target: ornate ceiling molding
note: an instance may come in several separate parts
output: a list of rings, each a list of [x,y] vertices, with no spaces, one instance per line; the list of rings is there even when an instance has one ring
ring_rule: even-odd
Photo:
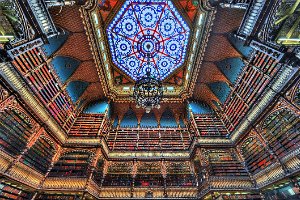
[[[105,22],[104,21],[100,14],[100,9],[97,5],[97,1],[93,0],[86,4],[81,10],[82,15],[89,42],[93,53],[93,55],[101,84],[102,84],[104,93],[106,97],[116,102],[134,102],[131,96],[133,92],[133,84],[117,85],[114,82],[114,78],[112,73],[113,65],[108,46],[106,34],[106,28],[109,21],[112,20],[116,13],[119,9],[123,2],[121,0],[109,14]],[[196,14],[195,21],[192,27],[189,43],[189,46],[187,50],[188,54],[186,59],[181,68],[185,69],[183,80],[183,85],[181,86],[164,83],[164,95],[163,102],[183,102],[188,98],[192,96],[198,75],[199,69],[201,65],[202,58],[204,54],[206,45],[209,35],[216,10],[209,6],[208,2],[203,2],[199,6]],[[173,75],[179,70],[175,70],[172,74]],[[177,3],[173,4],[177,6]]]

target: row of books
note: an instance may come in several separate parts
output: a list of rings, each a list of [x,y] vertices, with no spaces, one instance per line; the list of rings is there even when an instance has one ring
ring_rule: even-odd
[[[244,167],[238,159],[234,152],[229,149],[224,150],[220,149],[216,149],[212,150],[207,151],[209,163],[207,170],[211,176],[248,176],[248,174]]]
[[[5,109],[4,112],[0,112],[0,133],[1,139],[0,137],[1,148],[3,149],[10,154],[14,156],[18,155],[19,153],[25,149],[28,140],[32,133],[31,131],[30,133],[31,126],[23,120],[21,116],[20,117],[19,112],[15,112],[11,109]]]
[[[49,174],[49,176],[54,177],[59,177],[63,176],[68,177],[83,177],[87,176],[87,171],[89,167],[89,159],[91,155],[87,152],[70,152],[60,157],[59,161],[55,163],[55,164]]]
[[[172,148],[172,150],[184,150],[188,149],[193,137],[190,132],[186,129],[162,129],[150,130],[140,128],[142,129],[126,129],[114,130],[110,131],[108,135],[106,136],[106,140],[108,145],[111,150],[123,150],[127,149],[132,150],[161,150],[168,149]]]
[[[53,146],[49,144],[49,142],[43,138],[39,138],[33,146],[28,150],[24,156],[21,161],[22,162],[34,168],[40,172],[44,174],[46,173],[48,169],[51,164],[52,159],[55,153],[55,150]]]
[[[194,119],[195,121],[201,137],[224,137],[228,135],[229,133],[223,122],[219,117],[214,114],[194,114]]]
[[[16,68],[24,77],[29,84],[32,90],[34,91],[41,101],[48,109],[51,114],[61,126],[65,131],[68,131],[72,125],[75,119],[75,111],[74,107],[69,98],[66,92],[62,90],[54,72],[52,68],[46,61],[46,57],[43,51],[39,47],[29,51],[16,57],[12,63]]]
[[[255,104],[260,95],[270,82],[280,68],[276,60],[269,56],[261,52],[257,51],[255,56],[248,66],[247,65],[238,80],[226,101],[224,104],[224,112],[221,117],[229,131],[232,132],[244,117],[249,110],[250,107]]]
[[[244,140],[244,145],[242,145],[242,147],[241,151],[246,163],[246,165],[251,173],[255,173],[258,172],[262,169],[271,164],[274,158],[268,151],[261,143],[257,138],[248,138],[245,142]]]
[[[102,114],[80,114],[76,119],[69,132],[68,133],[69,135],[74,136],[83,136],[96,137],[99,133],[100,128],[103,120],[104,119],[104,115]]]
[[[26,200],[30,200],[33,195],[32,193],[25,191],[25,190],[7,183],[5,182],[1,182],[0,185],[0,199],[11,199]]]

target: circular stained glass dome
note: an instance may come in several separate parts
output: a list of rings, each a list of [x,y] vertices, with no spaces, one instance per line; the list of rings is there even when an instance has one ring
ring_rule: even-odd
[[[111,51],[114,64],[135,80],[138,80],[138,78],[146,75],[146,71],[150,70],[151,76],[158,77],[158,79],[162,80],[183,64],[185,58],[187,45],[189,39],[190,29],[178,12],[173,3],[169,0],[127,0],[124,4],[113,20],[109,25],[107,30],[109,45]]]

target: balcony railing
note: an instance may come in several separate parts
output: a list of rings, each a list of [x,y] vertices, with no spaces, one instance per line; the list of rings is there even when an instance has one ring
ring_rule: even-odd
[[[32,12],[42,31],[42,32],[48,37],[46,38],[54,36],[58,34],[58,32],[55,26],[49,13],[47,8],[47,4],[42,0],[30,0],[32,1],[27,1]]]
[[[250,5],[248,8],[247,12],[246,12],[242,23],[238,31],[238,34],[241,35],[246,36],[250,36],[254,28],[256,23],[260,16],[261,11],[262,11],[266,1],[264,0],[254,0]]]

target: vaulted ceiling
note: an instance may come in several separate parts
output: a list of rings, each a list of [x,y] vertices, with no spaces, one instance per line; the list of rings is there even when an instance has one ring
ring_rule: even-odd
[[[226,76],[220,69],[219,66],[220,62],[224,61],[230,58],[241,58],[242,56],[234,46],[231,42],[229,38],[238,28],[243,18],[244,12],[243,10],[235,9],[225,9],[220,9],[216,12],[209,38],[208,37],[207,46],[203,57],[203,61],[199,67],[199,72],[197,78],[196,85],[193,94],[193,98],[199,100],[206,102],[211,105],[212,100],[219,101],[218,97],[215,95],[209,86],[210,83],[221,82],[230,83],[230,80]]]
[[[90,83],[82,95],[82,99],[84,99],[87,103],[96,100],[104,98],[104,93],[99,78],[95,64],[92,51],[87,37],[85,28],[82,22],[82,18],[80,12],[80,5],[75,6],[65,7],[62,9],[54,7],[51,11],[51,14],[56,25],[64,31],[68,32],[68,38],[52,56],[55,60],[55,57],[60,56],[68,57],[76,60],[80,62],[79,66],[76,69],[68,79],[67,82],[76,81],[82,81]]]
[[[243,10],[221,8],[217,10],[210,7],[205,4],[194,5],[191,0],[180,0],[173,3],[183,20],[191,30],[188,42],[187,51],[184,62],[166,76],[163,81],[165,90],[162,104],[162,108],[169,107],[168,103],[178,104],[179,105],[187,99],[202,101],[216,108],[214,102],[223,103],[227,94],[223,87],[229,87],[235,78],[228,74],[238,74],[241,67],[237,69],[232,68],[232,62],[237,62],[242,66],[243,53],[238,48],[238,41],[234,41],[232,36],[239,26],[242,20],[244,12]],[[67,34],[66,40],[60,46],[51,56],[54,61],[57,57],[70,58],[79,63],[66,78],[65,85],[73,81],[80,81],[88,83],[80,97],[87,104],[92,101],[107,98],[117,103],[127,103],[128,107],[134,107],[132,99],[130,97],[133,91],[134,79],[116,65],[113,59],[109,45],[107,34],[108,28],[123,5],[125,1],[108,0],[103,2],[100,0],[96,4],[92,2],[86,2],[84,6],[78,5],[62,8],[64,9],[55,8],[51,9],[51,14],[56,25],[61,28],[61,32]],[[72,61],[64,63],[70,71]]]

